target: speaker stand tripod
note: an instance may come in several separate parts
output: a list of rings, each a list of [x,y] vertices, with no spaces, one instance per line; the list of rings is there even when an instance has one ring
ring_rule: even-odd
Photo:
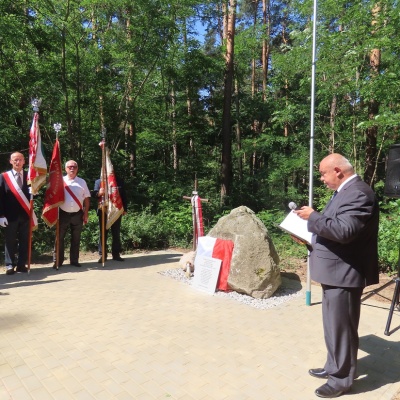
[[[400,252],[399,254],[399,258],[397,263],[398,271],[397,277],[395,280],[395,288],[391,304],[388,318],[386,326],[384,333],[387,337],[390,335],[389,331],[392,318],[394,309],[396,306],[399,311],[400,309],[399,305],[400,301]]]

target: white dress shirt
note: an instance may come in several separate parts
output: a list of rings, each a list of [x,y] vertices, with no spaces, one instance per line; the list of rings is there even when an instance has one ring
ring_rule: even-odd
[[[63,179],[66,184],[74,194],[83,206],[84,199],[90,196],[90,192],[85,181],[81,178],[76,176],[72,181],[67,175]],[[64,187],[65,202],[59,207],[64,211],[69,213],[78,212],[81,208],[67,190]]]

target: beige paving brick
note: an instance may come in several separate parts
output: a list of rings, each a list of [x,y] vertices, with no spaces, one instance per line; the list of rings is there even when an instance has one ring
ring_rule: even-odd
[[[49,267],[35,266],[28,279],[24,274],[0,275],[2,290],[0,316],[0,399],[11,400],[115,399],[229,400],[299,400],[315,398],[314,391],[320,382],[307,375],[310,368],[322,366],[325,358],[319,287],[312,291],[312,307],[304,305],[304,297],[299,297],[272,309],[258,310],[221,296],[211,296],[157,273],[178,266],[179,253],[168,251],[128,256],[123,266],[101,268],[94,262],[79,270],[64,266],[58,272]],[[354,383],[351,394],[352,400],[390,400],[400,387],[400,359],[399,330],[387,337],[383,333],[389,308],[369,301],[362,306],[360,329],[359,379]],[[400,324],[400,315],[396,312],[392,321],[393,329]]]
[[[35,389],[30,391],[30,396],[31,394],[32,399],[37,400],[52,400],[54,399],[53,395],[48,392],[44,387],[39,387],[41,388]]]
[[[2,378],[2,381],[7,390],[8,390],[11,392],[17,390],[22,387],[22,383],[19,377],[15,374],[13,375],[9,375],[6,377]]]
[[[40,389],[42,386],[42,384],[40,380],[34,375],[30,375],[30,376],[23,378],[22,382],[24,386],[27,390],[30,393],[35,390]]]
[[[32,397],[28,391],[23,387],[18,387],[20,388],[15,388],[12,392],[12,399],[18,399],[31,400],[32,398]]]
[[[80,390],[82,391],[75,392],[73,395],[73,399],[76,400],[96,400],[96,396],[95,394],[93,395],[89,393],[85,390]]]
[[[154,400],[155,398],[151,395],[147,393],[143,393],[137,396],[137,400]]]

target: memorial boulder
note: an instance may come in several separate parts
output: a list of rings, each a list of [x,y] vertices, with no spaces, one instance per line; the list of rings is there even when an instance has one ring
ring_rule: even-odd
[[[281,284],[281,280],[279,266],[279,258],[266,228],[262,221],[256,216],[254,212],[245,206],[241,206],[231,211],[229,215],[220,218],[216,225],[210,230],[207,236],[233,241],[234,245],[228,279],[229,288],[239,293],[243,293],[256,298],[268,298],[278,289]]]

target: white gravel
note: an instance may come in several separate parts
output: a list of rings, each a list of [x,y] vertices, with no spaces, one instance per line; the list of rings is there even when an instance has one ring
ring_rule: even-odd
[[[219,296],[228,297],[239,302],[258,309],[269,309],[303,295],[303,291],[296,289],[281,286],[269,299],[256,299],[250,296],[233,291],[229,292],[218,291],[213,295]],[[187,277],[185,273],[180,267],[176,269],[172,269],[159,272],[160,274],[174,279],[189,285],[192,285],[192,279]]]

